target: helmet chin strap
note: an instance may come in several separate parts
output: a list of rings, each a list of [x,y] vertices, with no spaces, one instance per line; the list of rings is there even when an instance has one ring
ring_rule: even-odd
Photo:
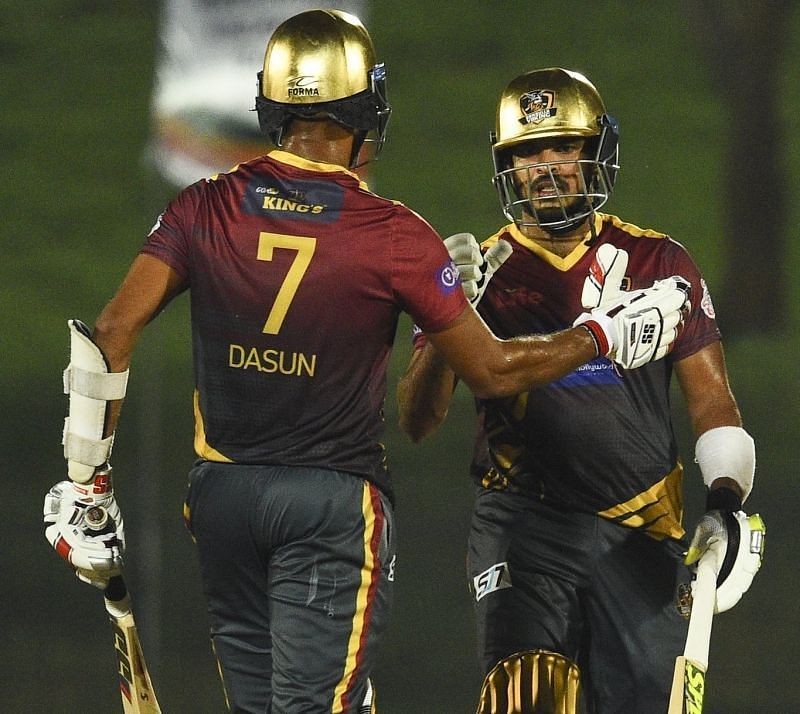
[[[348,169],[354,169],[363,165],[368,162],[366,161],[358,163],[358,157],[367,137],[367,132],[362,130],[353,130],[353,139],[350,157],[348,165]]]
[[[588,219],[589,223],[590,237],[584,243],[587,247],[591,247],[597,242],[598,238],[598,234],[596,230],[594,217],[595,215],[594,210],[590,215]]]

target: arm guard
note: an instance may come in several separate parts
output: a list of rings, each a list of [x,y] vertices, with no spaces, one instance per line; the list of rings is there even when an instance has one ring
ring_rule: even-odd
[[[113,442],[113,434],[104,438],[108,401],[122,399],[125,395],[129,370],[111,374],[105,357],[99,347],[91,340],[89,328],[79,320],[69,320],[70,338],[70,362],[63,375],[64,393],[69,395],[69,415],[65,420],[63,436],[64,455],[68,462],[68,474],[71,480],[80,483],[91,481],[95,468],[109,460]]]

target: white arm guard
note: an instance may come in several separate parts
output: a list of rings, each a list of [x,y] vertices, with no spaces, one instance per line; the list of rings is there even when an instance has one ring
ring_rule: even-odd
[[[746,500],[753,487],[755,464],[755,452],[754,441],[743,428],[734,426],[722,426],[704,432],[697,440],[695,448],[695,458],[700,468],[705,485],[709,486],[717,479],[726,477],[735,480],[742,490],[742,503]]]
[[[89,328],[79,320],[69,320],[70,338],[70,362],[64,373],[64,393],[69,395],[69,415],[65,421],[63,436],[64,455],[68,462],[68,474],[71,480],[80,483],[85,483],[91,480],[96,467],[102,465],[108,460],[113,445],[113,434],[103,439],[108,401],[122,399],[125,395],[129,370],[117,373],[110,373],[105,357],[99,347],[91,340]]]

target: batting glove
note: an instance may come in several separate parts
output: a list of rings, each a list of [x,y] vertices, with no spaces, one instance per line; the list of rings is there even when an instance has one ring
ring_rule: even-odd
[[[444,240],[444,244],[457,268],[465,295],[474,308],[476,307],[483,295],[494,273],[512,253],[511,244],[504,240],[499,240],[486,251],[482,251],[474,235],[467,233],[459,233],[450,236]]]
[[[628,255],[626,251],[607,243],[600,246],[596,252],[583,286],[582,295],[582,306],[587,310],[609,306],[623,296],[622,285],[628,263]]]
[[[629,292],[621,292],[616,299],[580,315],[573,324],[586,326],[594,338],[600,355],[605,355],[625,369],[634,369],[664,357],[671,349],[688,306],[689,282],[679,276],[657,281],[651,287]]]
[[[61,481],[51,488],[44,498],[43,516],[46,537],[59,556],[71,566],[79,579],[101,589],[105,589],[111,576],[120,574],[125,544],[123,519],[113,494],[110,465],[98,469],[93,480],[86,484],[79,484],[69,480]]]
[[[709,492],[709,506],[713,507],[698,521],[685,561],[687,565],[695,564],[708,550],[714,554],[717,562],[717,596],[715,612],[720,614],[736,605],[748,589],[761,566],[764,550],[766,530],[764,522],[758,513],[748,516],[741,509],[741,500],[729,489],[724,488]]]

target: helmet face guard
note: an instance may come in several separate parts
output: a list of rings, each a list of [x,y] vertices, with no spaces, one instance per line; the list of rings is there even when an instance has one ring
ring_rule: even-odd
[[[498,192],[504,214],[519,227],[534,226],[553,232],[565,231],[581,224],[609,200],[617,178],[619,133],[617,121],[608,114],[595,87],[581,74],[559,68],[550,68],[526,73],[516,78],[505,88],[498,105],[496,129],[491,135],[494,175],[493,182]],[[531,142],[571,137],[585,139],[584,149],[578,159],[540,163],[514,162],[514,155],[525,155],[519,150]],[[553,192],[545,198],[535,197],[529,188],[544,179]],[[559,175],[565,169],[575,169],[578,185],[569,190]]]
[[[275,30],[266,48],[263,71],[258,74],[258,88],[256,103],[260,127],[279,148],[287,127],[294,118],[305,119],[328,118],[353,131],[354,139],[349,168],[355,168],[378,155],[383,145],[391,108],[387,100],[385,66],[376,62],[371,38],[358,18],[345,12],[334,10],[310,10],[288,19]],[[366,142],[374,145],[368,159],[359,161],[361,150]]]
[[[553,232],[564,231],[582,223],[608,201],[615,185],[618,169],[618,130],[616,121],[607,114],[599,118],[602,128],[597,139],[587,142],[590,146],[589,151],[582,154],[583,158],[575,160],[513,165],[513,148],[493,152],[495,174],[493,182],[498,192],[504,215],[519,227],[534,226]],[[555,193],[546,199],[548,203],[557,202],[557,208],[541,207],[543,199],[532,197],[528,189],[534,182],[541,180],[543,175]],[[577,167],[578,186],[571,192],[561,186],[559,175],[560,167]]]

